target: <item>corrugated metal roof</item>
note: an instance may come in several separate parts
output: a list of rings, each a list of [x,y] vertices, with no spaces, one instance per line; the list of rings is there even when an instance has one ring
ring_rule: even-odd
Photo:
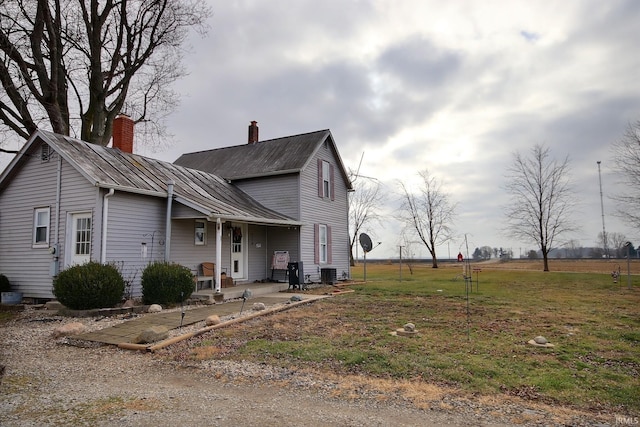
[[[167,197],[167,181],[174,181],[174,193],[176,200],[201,212],[209,217],[219,217],[226,219],[244,220],[250,222],[276,224],[298,224],[295,220],[265,207],[245,193],[219,176],[209,173],[133,154],[121,152],[117,149],[104,147],[46,131],[38,130],[30,140],[30,143],[38,136],[58,152],[94,185],[105,188],[113,188],[122,191],[162,197]]]
[[[177,159],[174,164],[205,171],[216,174],[230,180],[235,180],[286,173],[299,172],[305,167],[321,144],[328,140],[340,164],[341,171],[347,182],[349,182],[340,159],[329,129],[263,141],[254,143],[184,154]]]

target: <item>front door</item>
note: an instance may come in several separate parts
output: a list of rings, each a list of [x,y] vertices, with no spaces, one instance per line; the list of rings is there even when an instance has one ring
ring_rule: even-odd
[[[75,265],[83,264],[90,261],[91,249],[91,213],[77,213],[72,215],[71,222],[72,220],[71,253],[71,260],[70,264]]]
[[[246,279],[246,240],[247,228],[245,223],[241,225],[237,225],[232,228],[231,245],[231,276],[235,279]]]

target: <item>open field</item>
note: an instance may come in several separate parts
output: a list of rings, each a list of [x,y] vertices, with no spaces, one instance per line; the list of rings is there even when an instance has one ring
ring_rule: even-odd
[[[406,399],[426,408],[440,401],[443,395],[462,393],[480,401],[515,398],[597,413],[605,412],[638,416],[640,412],[640,276],[631,276],[631,288],[627,288],[626,261],[619,262],[623,274],[618,283],[613,283],[610,273],[619,263],[610,261],[553,261],[550,272],[543,272],[541,267],[526,261],[478,264],[482,271],[473,274],[471,291],[461,276],[462,267],[452,263],[433,270],[428,263],[415,266],[411,275],[405,265],[399,282],[399,264],[371,263],[367,266],[367,283],[354,283],[347,287],[356,291],[320,301],[300,310],[293,310],[235,325],[174,347],[162,355],[168,358],[202,360],[209,358],[243,360],[316,372],[353,381],[360,387],[378,391],[382,397],[389,388],[402,388]],[[390,333],[409,322],[414,323],[419,334],[411,337],[394,336]],[[535,347],[526,343],[541,334],[555,346],[550,348]],[[363,278],[363,266],[359,265],[351,271],[355,279]],[[632,260],[632,273],[640,273],[640,262]]]

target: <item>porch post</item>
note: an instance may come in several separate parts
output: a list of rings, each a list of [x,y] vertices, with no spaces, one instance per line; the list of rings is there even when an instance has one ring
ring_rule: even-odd
[[[216,220],[216,255],[215,278],[215,292],[219,294],[221,287],[221,260],[222,238],[222,222],[219,216]]]

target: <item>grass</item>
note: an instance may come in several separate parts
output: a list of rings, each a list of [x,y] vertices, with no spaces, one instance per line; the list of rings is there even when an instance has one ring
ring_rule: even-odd
[[[325,299],[299,310],[291,310],[243,323],[206,335],[196,347],[207,347],[207,351],[190,349],[192,356],[244,360],[348,376],[407,382],[417,385],[433,384],[459,389],[471,395],[506,395],[593,410],[617,410],[623,413],[640,413],[640,277],[632,276],[632,289],[626,289],[626,279],[615,285],[608,273],[548,272],[483,268],[467,297],[465,281],[456,277],[460,271],[451,267],[434,269],[421,265],[416,266],[412,275],[404,270],[402,282],[398,281],[398,265],[368,264],[367,282],[349,286],[356,292]],[[409,322],[414,323],[420,335],[411,337],[394,336],[390,333]],[[527,341],[541,334],[556,346],[552,348],[533,347]],[[361,266],[353,271],[353,276],[362,277]]]

